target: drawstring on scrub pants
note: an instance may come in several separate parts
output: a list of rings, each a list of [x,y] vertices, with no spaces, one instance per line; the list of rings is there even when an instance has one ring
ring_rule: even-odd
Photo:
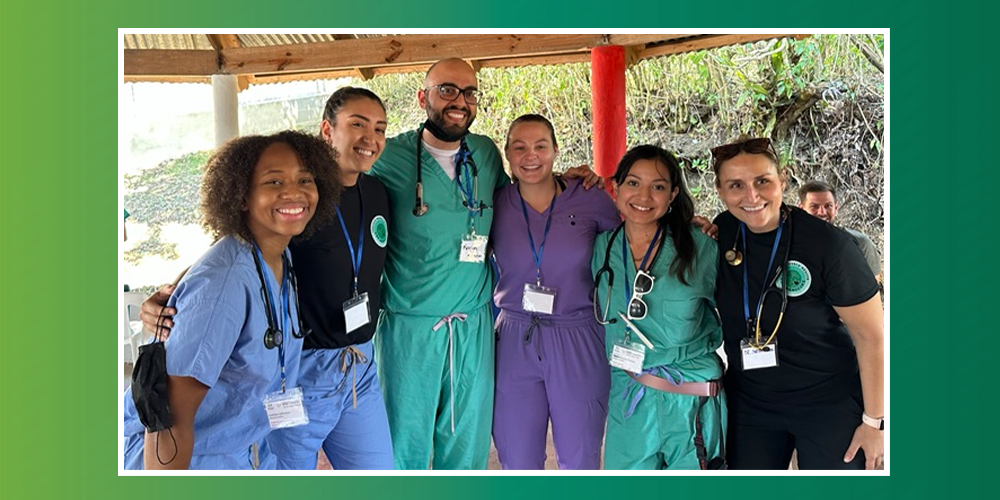
[[[343,388],[347,380],[346,374],[349,367],[351,370],[351,387],[353,404],[353,408],[357,409],[356,373],[356,366],[358,363],[363,364],[368,364],[368,358],[358,349],[352,345],[343,349],[341,353],[341,371],[345,375],[335,392],[339,393]]]
[[[455,430],[455,401],[456,397],[455,393],[453,368],[454,362],[453,331],[452,320],[456,319],[464,323],[468,315],[460,313],[455,313],[444,317],[431,329],[435,332],[439,330],[443,325],[447,324],[448,330],[449,373],[450,383],[450,391],[451,430],[454,435]]]

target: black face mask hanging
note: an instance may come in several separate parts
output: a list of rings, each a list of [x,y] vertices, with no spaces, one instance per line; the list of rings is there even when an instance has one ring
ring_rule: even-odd
[[[154,342],[139,347],[139,351],[132,376],[132,396],[140,420],[149,433],[171,428],[173,424],[169,403],[167,384],[166,355],[164,342]]]

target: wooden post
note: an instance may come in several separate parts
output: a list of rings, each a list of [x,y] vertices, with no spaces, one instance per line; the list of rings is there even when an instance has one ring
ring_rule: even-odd
[[[626,67],[625,50],[623,46],[614,45],[594,47],[591,52],[593,120],[594,169],[597,174],[608,180],[612,177],[619,161],[626,151],[625,71]],[[607,186],[610,192],[610,181]]]

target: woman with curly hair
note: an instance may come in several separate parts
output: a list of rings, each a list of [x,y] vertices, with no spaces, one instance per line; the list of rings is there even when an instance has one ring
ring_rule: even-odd
[[[201,192],[204,225],[218,240],[185,275],[170,298],[169,306],[177,310],[169,338],[165,342],[168,402],[173,424],[171,428],[145,433],[127,393],[125,422],[126,434],[125,463],[126,469],[257,469],[274,469],[276,461],[263,442],[270,429],[303,424],[301,393],[296,390],[299,359],[305,332],[298,319],[294,272],[287,247],[292,237],[311,230],[317,223],[332,219],[341,188],[333,151],[321,140],[300,132],[288,131],[272,135],[239,137],[223,146],[208,162]]]

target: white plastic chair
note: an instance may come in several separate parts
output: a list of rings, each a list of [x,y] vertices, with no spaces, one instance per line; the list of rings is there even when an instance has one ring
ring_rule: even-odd
[[[141,304],[145,298],[142,293],[134,291],[124,292],[123,328],[122,345],[126,350],[125,363],[134,363],[138,356],[138,349],[145,341],[144,331],[139,316]]]

